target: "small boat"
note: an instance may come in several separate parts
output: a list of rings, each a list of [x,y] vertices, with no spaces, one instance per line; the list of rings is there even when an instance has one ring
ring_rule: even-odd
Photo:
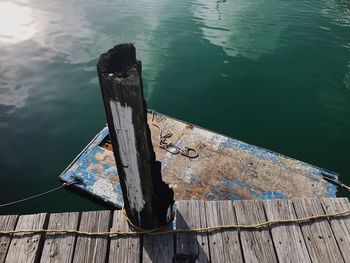
[[[147,115],[154,149],[157,158],[162,164],[162,179],[173,188],[176,200],[231,200],[254,199],[280,199],[296,197],[336,197],[337,187],[332,181],[338,181],[337,174],[259,147],[248,144],[243,142],[170,117],[160,113],[149,110]],[[65,170],[58,179],[63,183],[77,182],[69,187],[73,190],[91,197],[110,207],[119,208],[123,207],[123,199],[116,166],[110,141],[108,127],[104,127],[96,136]]]

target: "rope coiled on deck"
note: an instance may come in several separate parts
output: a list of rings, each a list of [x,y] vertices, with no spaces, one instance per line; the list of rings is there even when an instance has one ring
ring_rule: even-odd
[[[197,158],[198,157],[198,153],[195,148],[188,147],[184,147],[182,148],[170,142],[167,142],[167,138],[168,139],[174,134],[170,131],[161,129],[154,121],[155,116],[155,112],[151,109],[152,115],[152,125],[159,129],[159,141],[158,145],[160,148],[165,150],[172,154],[177,155],[175,154],[180,154],[191,159]]]

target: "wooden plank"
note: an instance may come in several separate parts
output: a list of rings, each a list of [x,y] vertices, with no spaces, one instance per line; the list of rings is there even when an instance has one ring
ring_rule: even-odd
[[[217,231],[212,231],[208,233],[211,262],[244,262],[239,239],[238,230],[219,230]],[[237,222],[236,217],[232,203],[232,201],[208,201],[205,203],[206,211],[207,225],[208,227],[212,226],[229,225],[236,224]]]
[[[169,262],[170,263],[174,261],[174,234],[165,234],[163,235],[152,236],[150,235],[143,235],[143,243],[142,262],[154,262],[165,263]],[[162,230],[172,230],[172,223],[171,223]]]
[[[18,263],[23,262],[37,262],[40,256],[42,244],[42,234],[14,234],[12,238],[8,252],[6,258],[6,262],[14,262]],[[30,230],[41,229],[45,228],[46,219],[47,215],[46,213],[40,213],[42,214],[24,215],[20,216],[17,223],[15,230]]]
[[[258,229],[243,229],[240,231],[240,235],[244,258],[246,262],[277,262],[277,257],[273,245],[272,239],[268,228],[260,228]],[[235,208],[238,224],[255,224],[267,221],[266,220],[263,205],[261,201],[251,201],[245,200],[243,201],[234,201],[233,203]]]
[[[311,262],[303,236],[300,227],[298,223],[289,223],[287,224],[282,224],[272,225],[270,228],[272,237],[276,252],[279,262]],[[272,200],[270,201],[264,201],[264,205],[266,214],[268,220],[287,219],[297,219],[292,202],[289,200]]]
[[[110,245],[109,258],[108,262],[118,262],[122,263],[135,262],[140,262],[140,236],[112,236],[111,238]],[[124,219],[122,211],[116,210],[113,217],[113,223],[111,231],[118,231],[129,232],[131,231],[125,219]]]
[[[321,219],[319,220],[313,220],[312,222],[308,222],[300,223],[301,228],[304,239],[307,246],[310,257],[313,262],[344,262],[335,239],[331,228],[329,223],[327,219]],[[303,218],[311,216],[320,215],[324,214],[320,199],[312,199],[297,198],[292,200],[298,218]]]
[[[3,215],[5,216],[0,216],[0,230],[5,231],[13,230],[15,229],[18,218],[18,215]],[[12,236],[13,235],[1,235],[0,233],[0,262],[4,262]]]
[[[345,217],[335,218],[330,218],[330,224],[339,247],[344,258],[345,262],[350,262],[350,215]],[[332,199],[322,199],[322,205],[327,214],[331,213],[335,213],[349,210],[350,206],[349,202],[347,198],[336,198]]]
[[[176,253],[175,257],[177,262],[209,262],[210,258],[208,244],[208,239],[207,232],[203,232],[201,233],[178,233],[176,237]],[[181,201],[177,202],[176,221],[176,228],[180,229],[199,228],[206,227],[206,220],[205,205],[203,201],[197,201],[194,200],[190,201]]]
[[[105,262],[107,254],[107,249],[108,245],[109,237],[93,236],[86,236],[80,235],[77,239],[74,254],[73,262]],[[110,211],[94,211],[90,212],[83,212],[81,216],[79,231],[96,232],[105,232],[109,231]]]
[[[71,262],[73,258],[73,254],[76,237],[76,234],[46,234],[43,248],[41,256],[41,263],[50,262]],[[73,212],[71,213],[59,213],[51,214],[49,219],[48,228],[52,230],[58,229],[62,229],[75,230],[78,228],[79,218],[79,212]]]

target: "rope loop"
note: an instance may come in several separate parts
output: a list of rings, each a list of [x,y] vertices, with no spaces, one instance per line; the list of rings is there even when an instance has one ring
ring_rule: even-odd
[[[158,145],[160,148],[165,150],[172,154],[177,155],[175,154],[180,154],[191,159],[197,158],[198,157],[198,153],[195,148],[187,147],[186,146],[182,148],[170,142],[167,142],[167,139],[171,138],[173,134],[171,131],[167,130],[162,130],[154,121],[155,117],[155,113],[152,109],[152,125],[159,129],[160,133],[159,134],[159,140]]]
[[[184,147],[184,149],[180,151],[181,154],[191,159],[198,157],[198,151],[197,153],[196,149],[188,147]]]

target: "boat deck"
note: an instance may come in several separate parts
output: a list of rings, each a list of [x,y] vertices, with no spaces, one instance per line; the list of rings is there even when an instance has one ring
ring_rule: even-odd
[[[310,197],[329,198],[336,197],[337,187],[323,178],[330,178],[337,181],[337,174],[256,146],[209,131],[164,115],[154,111],[154,115],[148,112],[148,122],[151,132],[151,136],[156,157],[162,164],[162,179],[174,189],[176,200],[234,200],[257,199],[280,199],[296,197]],[[123,200],[117,170],[115,164],[112,147],[108,142],[108,130],[106,126],[60,177],[61,182],[69,183],[78,180],[72,189],[101,200],[105,204],[109,204],[113,207],[119,208],[123,206]],[[164,134],[171,131],[172,136],[166,140],[182,148],[187,147],[195,148],[198,153],[198,158],[191,159],[179,154],[175,155],[159,147],[159,140],[160,128]]]
[[[285,223],[257,229],[239,229],[219,230],[208,232],[201,232],[168,234],[153,236],[149,235],[100,237],[96,236],[86,236],[79,234],[28,234],[0,235],[0,262],[175,262],[350,262],[350,215],[336,218],[325,218],[302,223]],[[325,199],[309,199],[298,198],[289,200],[270,200],[264,201],[256,200],[234,201],[177,201],[176,220],[172,227],[182,229],[234,224],[255,224],[270,220],[304,218],[310,216],[346,211],[350,209],[350,204],[347,198]],[[128,226],[120,210],[110,211],[74,212],[67,213],[0,216],[0,230],[47,229],[72,229],[91,232],[116,231],[130,231]]]

